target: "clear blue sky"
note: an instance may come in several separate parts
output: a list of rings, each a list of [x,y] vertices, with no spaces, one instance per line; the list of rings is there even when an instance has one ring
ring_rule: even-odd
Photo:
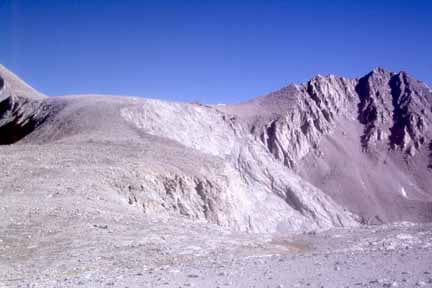
[[[394,71],[405,70],[426,83],[432,84],[432,1],[378,1],[223,1],[197,1],[59,0],[0,0],[0,62],[19,75],[37,89],[49,95],[84,93],[102,93],[152,97],[182,101],[197,101],[209,103],[239,102],[274,90],[293,82],[304,82],[316,74],[334,74],[352,77],[361,76],[377,65]]]

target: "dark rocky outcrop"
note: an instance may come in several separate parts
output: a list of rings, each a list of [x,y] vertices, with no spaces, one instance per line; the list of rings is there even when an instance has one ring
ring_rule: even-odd
[[[28,108],[28,103],[22,103],[18,104],[14,103],[11,98],[5,98],[0,104],[0,115],[8,115],[4,116],[0,119],[0,145],[12,144],[17,142],[33,131],[34,129],[44,121],[47,115],[42,116],[33,114],[33,112],[26,114],[29,111],[22,111]]]
[[[429,145],[429,149],[430,153],[429,156],[429,163],[428,168],[432,169],[432,140]]]
[[[366,150],[378,143],[387,143],[390,149],[399,149],[412,157],[416,152],[425,142],[427,124],[431,119],[431,114],[426,112],[425,108],[431,105],[430,92],[425,85],[410,77],[405,72],[395,73],[388,72],[381,69],[377,69],[364,77],[359,79],[356,89],[359,97],[359,105],[358,103],[359,114],[358,119],[364,126],[364,132],[361,139],[361,143]]]
[[[44,97],[39,93],[31,88],[17,77],[0,65],[0,145],[11,144],[16,143],[30,133],[47,118],[49,109],[43,101]]]

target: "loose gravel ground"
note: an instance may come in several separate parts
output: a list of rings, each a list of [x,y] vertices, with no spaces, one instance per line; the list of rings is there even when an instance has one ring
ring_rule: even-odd
[[[46,222],[38,224],[30,220],[22,223],[12,223],[0,229],[0,287],[217,287],[432,287],[432,225],[402,223],[393,225],[331,230],[322,232],[295,235],[251,234],[231,232],[216,226],[179,219],[162,219],[145,217],[136,210],[122,215],[112,211],[95,217],[48,217]]]

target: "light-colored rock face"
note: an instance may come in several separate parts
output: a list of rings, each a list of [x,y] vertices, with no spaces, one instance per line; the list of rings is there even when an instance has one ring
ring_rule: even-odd
[[[300,85],[291,85],[268,95],[243,104],[216,108],[231,115],[248,128],[256,138],[261,140],[276,159],[281,160],[286,167],[295,168],[297,162],[317,147],[322,136],[330,133],[339,117],[351,115],[355,109],[354,103],[357,97],[355,89],[356,81],[332,76],[327,77],[317,76],[306,84]]]
[[[230,154],[234,148],[236,141],[235,132],[224,119],[223,115],[211,108],[204,106],[179,103],[172,103],[155,100],[144,100],[140,104],[120,110],[123,118],[132,123],[145,132],[150,134],[168,138],[179,142],[186,146],[200,151],[207,154],[223,157]]]
[[[408,111],[398,125],[388,125],[388,118],[379,121],[373,117],[376,109],[391,112],[384,103],[373,100],[377,93],[364,93],[366,87],[373,86],[374,91],[387,91],[385,86],[402,87],[390,81],[397,75],[377,70],[371,80],[351,80],[343,78],[318,76],[304,85],[291,85],[281,90],[239,105],[212,106],[123,97],[89,96],[51,97],[10,97],[16,104],[6,105],[1,115],[0,133],[7,136],[3,144],[17,143],[12,149],[0,149],[0,153],[8,153],[5,164],[18,163],[13,170],[24,176],[26,185],[18,189],[36,198],[45,193],[57,193],[71,197],[101,197],[119,209],[140,209],[144,214],[163,216],[181,216],[200,221],[205,221],[238,230],[255,232],[302,231],[338,226],[357,225],[357,220],[371,218],[386,222],[386,208],[396,209],[404,206],[384,206],[395,198],[380,195],[386,185],[400,194],[402,184],[405,192],[402,202],[422,206],[418,215],[411,210],[394,217],[401,220],[414,214],[413,219],[427,220],[429,216],[419,215],[429,207],[430,195],[422,187],[428,183],[419,181],[427,172],[405,173],[396,158],[382,154],[396,172],[387,173],[381,186],[373,183],[379,178],[368,176],[368,168],[377,169],[371,153],[373,143],[368,140],[368,149],[362,149],[363,139],[381,129],[373,138],[386,143],[392,137],[388,127],[403,127],[416,149],[415,158],[427,152],[429,116],[417,113],[417,100],[407,102],[401,98],[419,98],[418,89],[408,82],[393,101]],[[8,123],[22,123],[23,119],[32,119],[35,124],[23,130],[21,124],[8,127]],[[0,185],[4,191],[14,181],[12,170]],[[29,156],[34,149],[39,156],[38,165],[34,165]],[[14,90],[7,95],[26,90],[14,79]],[[388,184],[388,178],[403,174],[401,182]],[[422,94],[424,104],[430,108],[430,95]],[[32,173],[43,173],[45,181],[32,177]],[[65,209],[70,209],[66,202],[58,202]],[[19,138],[10,137],[17,131],[21,133]],[[333,181],[340,176],[340,185],[335,185]],[[338,175],[334,167],[345,171]],[[411,155],[406,148],[402,155]],[[55,183],[70,183],[59,186]]]
[[[154,100],[144,100],[138,105],[131,105],[122,109],[120,113],[124,119],[137,128],[148,134],[173,140],[187,147],[218,158],[224,163],[222,171],[204,171],[205,175],[218,175],[223,176],[212,180],[205,180],[176,177],[169,180],[167,189],[178,198],[178,191],[183,194],[185,189],[191,190],[200,196],[201,202],[192,203],[187,207],[205,207],[200,217],[221,225],[234,227],[241,230],[260,232],[282,230],[304,230],[331,227],[335,225],[354,225],[352,217],[320,191],[302,180],[274,160],[262,144],[253,137],[247,130],[228,119],[226,115],[210,107],[190,104],[171,103]],[[187,215],[184,210],[180,214]]]

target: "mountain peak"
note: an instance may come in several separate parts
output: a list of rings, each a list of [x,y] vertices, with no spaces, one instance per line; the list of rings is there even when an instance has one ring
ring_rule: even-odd
[[[8,88],[10,92],[16,96],[20,96],[34,98],[40,98],[45,96],[33,88],[14,73],[7,69],[4,65],[0,64],[0,90],[4,88]]]
[[[382,67],[378,66],[374,68],[373,69],[371,72],[373,74],[381,74],[390,73],[392,72],[388,71]]]

